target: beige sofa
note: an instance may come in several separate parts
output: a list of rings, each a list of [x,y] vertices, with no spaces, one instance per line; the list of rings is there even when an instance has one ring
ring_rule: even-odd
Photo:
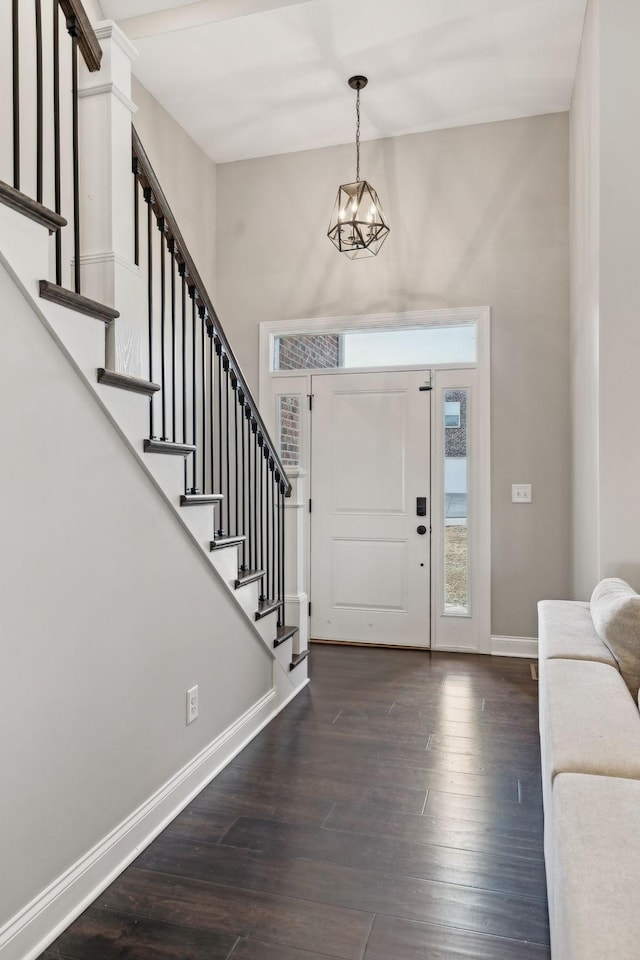
[[[539,603],[539,698],[545,837],[545,856],[549,902],[552,960],[638,960],[640,953],[640,715],[637,705],[638,672],[634,663],[634,649],[640,666],[640,598],[622,581],[604,581],[596,589],[591,603],[546,600]]]

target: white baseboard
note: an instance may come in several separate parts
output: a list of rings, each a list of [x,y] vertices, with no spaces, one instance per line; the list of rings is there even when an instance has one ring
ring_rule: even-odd
[[[307,680],[282,699],[278,698],[278,690],[274,687],[169,780],[116,828],[9,921],[0,931],[0,960],[34,960],[107,887],[174,818],[306,685]]]
[[[521,657],[531,659],[537,659],[538,655],[538,642],[537,638],[527,637],[515,637],[491,636],[491,654],[497,656]]]

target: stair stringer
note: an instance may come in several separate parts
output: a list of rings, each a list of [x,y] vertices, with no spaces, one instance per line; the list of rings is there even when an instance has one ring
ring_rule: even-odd
[[[274,671],[278,700],[287,700],[308,683],[308,666],[303,663],[292,678],[286,657],[291,645],[289,641],[273,650],[276,616],[272,614],[258,622],[254,618],[259,590],[254,583],[235,591],[233,585],[238,572],[227,575],[228,563],[225,559],[223,572],[219,569],[222,558],[215,556],[228,550],[210,552],[209,545],[214,524],[214,513],[220,506],[180,508],[180,496],[183,491],[184,462],[182,457],[162,454],[144,454],[143,445],[148,423],[148,401],[145,397],[100,384],[97,380],[97,369],[105,363],[106,324],[39,297],[39,281],[49,271],[49,242],[44,229],[11,209],[0,205],[0,260],[71,365],[97,400],[104,413],[172,510],[186,535],[198,545],[233,602],[244,614],[247,624],[268,650],[276,666]],[[19,235],[20,243],[10,243],[13,234]]]

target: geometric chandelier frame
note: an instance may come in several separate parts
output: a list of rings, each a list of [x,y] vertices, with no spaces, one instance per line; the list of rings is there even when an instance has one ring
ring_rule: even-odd
[[[358,75],[348,79],[349,86],[357,91],[356,104],[356,178],[354,182],[340,185],[335,202],[328,232],[328,236],[340,252],[353,259],[377,255],[390,230],[387,222],[376,190],[365,180],[360,180],[360,91],[369,83],[366,77]]]

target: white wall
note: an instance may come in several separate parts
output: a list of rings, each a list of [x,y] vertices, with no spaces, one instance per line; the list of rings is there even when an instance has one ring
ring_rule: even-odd
[[[638,170],[640,151],[640,59],[637,52],[640,39],[640,4],[631,0],[608,0],[602,6],[601,31],[600,108],[601,112],[600,209],[600,335],[599,339],[600,389],[600,563],[602,576],[622,575],[640,590],[640,502],[636,494],[640,487],[640,446],[638,442],[640,357],[640,241],[640,180]]]
[[[413,310],[438,306],[490,305],[492,313],[493,634],[530,637],[537,634],[535,603],[539,598],[569,595],[570,512],[569,507],[570,463],[568,179],[568,116],[563,114],[454,129],[363,144],[362,171],[378,190],[392,230],[378,258],[351,262],[337,253],[325,235],[338,184],[353,177],[354,147],[344,146],[218,166],[217,307],[251,385],[257,385],[259,321]],[[534,494],[532,506],[511,505],[511,482],[533,482]]]
[[[5,452],[0,459],[0,648],[0,771],[0,927],[127,817],[272,687],[272,659],[200,551],[114,428],[88,386],[74,370],[0,264],[0,299],[5,320],[0,365],[0,428]],[[185,721],[186,690],[199,684],[201,716],[187,728]]]
[[[591,0],[586,17],[579,69],[572,103],[572,234],[574,238],[572,328],[574,454],[574,532],[573,555],[575,596],[587,598],[599,576],[622,576],[640,590],[640,505],[635,494],[640,485],[640,447],[636,441],[640,408],[637,385],[640,353],[638,242],[640,231],[640,193],[636,159],[640,150],[640,76],[637,45],[640,34],[640,6],[628,0]]]
[[[599,252],[600,178],[599,25],[599,0],[588,5],[571,108],[571,351],[573,483],[572,498],[572,588],[574,596],[588,598],[599,577],[599,485],[598,448],[600,378],[599,373]]]

